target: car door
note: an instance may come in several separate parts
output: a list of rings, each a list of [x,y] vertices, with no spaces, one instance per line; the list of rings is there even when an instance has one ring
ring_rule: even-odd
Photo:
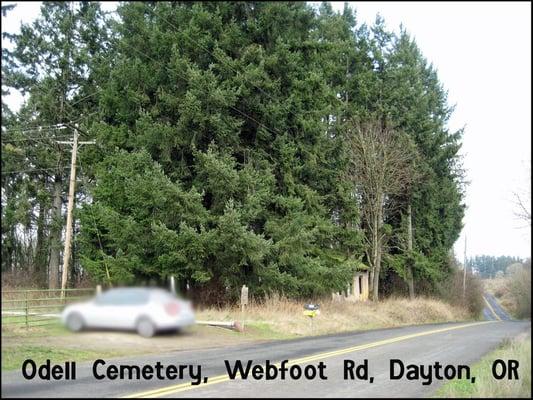
[[[96,299],[95,304],[95,326],[113,329],[134,329],[136,321],[143,306],[147,301],[147,295],[143,289],[124,288],[126,289],[111,289]]]

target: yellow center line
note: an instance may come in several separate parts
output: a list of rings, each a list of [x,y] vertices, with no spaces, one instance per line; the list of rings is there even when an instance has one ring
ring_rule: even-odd
[[[495,311],[491,305],[488,301],[484,295],[483,298],[485,302],[494,316],[495,316],[497,320],[501,320],[501,319]]]
[[[285,365],[295,365],[323,359],[349,353],[385,345],[410,339],[469,327],[493,322],[497,321],[483,321],[481,322],[471,323],[427,331],[386,339],[361,345],[346,348],[334,351],[326,352],[313,355],[293,360],[289,360]],[[158,389],[132,394],[123,398],[146,398],[159,397],[172,394],[203,387],[224,382],[231,380],[227,374],[223,374],[209,379],[207,383],[203,383],[198,385],[193,385],[189,382]],[[281,363],[273,364],[278,367],[282,364]],[[236,377],[240,377],[239,373]]]

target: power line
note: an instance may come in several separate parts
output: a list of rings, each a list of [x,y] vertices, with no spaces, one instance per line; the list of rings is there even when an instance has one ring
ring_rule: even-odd
[[[94,92],[80,98],[71,103],[65,100],[64,105],[68,107],[74,112],[79,113],[81,110],[76,110],[74,106],[89,98],[98,94],[104,90],[104,88],[97,88]],[[31,89],[30,96],[35,95],[34,91],[35,92],[47,93],[45,89],[38,86],[33,86]],[[84,118],[90,115],[97,113],[98,111],[93,112],[86,115],[81,115],[78,119],[69,121],[72,122],[79,122]]]
[[[236,74],[242,76],[242,73],[240,72],[226,61],[216,55],[200,43],[196,42],[188,35],[184,32],[179,30],[176,26],[166,18],[157,15],[153,13],[153,10],[150,10],[154,16],[161,18],[165,22],[176,29],[178,33],[183,34],[191,42],[203,49],[207,53],[231,69]],[[228,104],[228,107],[235,111],[249,120],[254,122],[271,133],[281,135],[281,133],[276,129],[269,126],[236,107]],[[122,41],[121,44],[128,48],[133,50],[144,57],[146,57],[156,63],[159,64],[172,73],[176,75],[176,71],[172,71],[169,66],[162,65],[160,61],[156,60],[148,54],[142,52],[136,48]],[[96,91],[77,100],[71,104],[67,102],[66,105],[72,108],[76,104],[101,92],[103,88],[96,89]],[[259,90],[263,94],[273,100],[276,100],[273,96],[247,78],[245,80]],[[298,116],[286,107],[287,112],[296,117]],[[177,76],[187,82],[189,81],[178,73]]]
[[[271,133],[281,135],[281,133],[276,129],[270,127],[264,123],[252,117],[238,108],[228,104],[228,107],[250,120],[261,126]],[[174,74],[176,74],[176,71],[171,70],[169,66],[165,66],[160,62],[147,54],[142,52],[136,48],[122,41],[121,44],[143,56],[148,58]],[[104,88],[99,88],[94,92],[86,96],[85,96],[71,104],[67,102],[65,104],[72,108],[76,104],[84,100],[101,92]],[[236,69],[223,60],[222,60],[217,57],[206,48],[200,44],[195,42],[198,45],[205,51],[221,62],[228,66],[237,74],[240,73]],[[271,95],[255,84],[247,80],[250,83],[268,97],[274,99]],[[61,126],[60,130],[66,128],[65,124],[56,124],[49,127],[54,127]],[[177,29],[175,25],[171,23],[165,18],[160,17],[170,25]],[[176,75],[187,83],[188,79],[179,74]],[[187,35],[182,32],[191,42],[194,41]],[[288,109],[285,109],[294,116],[296,116],[293,112]],[[17,133],[22,131],[15,129]],[[34,89],[42,89],[37,87]],[[44,128],[43,126],[38,128]],[[3,132],[9,132],[8,130]],[[26,131],[30,132],[31,130]]]
[[[66,129],[66,125],[62,124],[60,126],[54,125],[56,126],[39,126],[24,128],[14,128],[3,130],[1,132],[2,134],[15,132],[16,133],[37,132],[43,132],[59,130]]]
[[[59,168],[37,168],[24,170],[10,171],[2,171],[1,174],[4,175],[11,174],[24,173],[28,173],[40,171],[44,171],[55,172],[59,170],[63,170],[68,168],[70,167],[61,167]]]
[[[62,127],[65,125],[61,123],[57,123],[59,124],[43,125],[28,125],[27,128],[55,128]],[[15,129],[19,129],[16,127],[12,128]]]
[[[104,265],[106,271],[106,275],[109,282],[111,280],[108,267],[105,259],[106,255],[103,247],[101,238],[100,231],[96,222],[96,219],[94,215],[92,207],[89,207],[89,213],[91,216],[96,233],[97,238],[100,249],[102,256],[102,261]],[[81,160],[81,152],[78,161],[82,178],[84,181],[84,185],[88,188],[87,181],[87,177],[84,172]]]
[[[48,127],[40,126],[35,128],[39,129],[27,129],[23,130],[19,129],[14,129],[7,131],[2,131],[2,133],[11,132],[21,133],[28,132],[45,133],[57,130],[70,128],[75,130],[74,121],[64,123],[55,125]],[[24,141],[37,141],[44,140],[53,141],[57,140],[68,139],[72,137],[70,135],[52,136],[42,136],[35,137],[15,138],[11,139],[11,138],[6,139],[2,138],[1,143],[12,143]],[[78,128],[81,133],[88,136],[88,133]],[[85,116],[83,116],[77,120],[79,120]]]
[[[62,144],[66,143],[72,145],[69,185],[67,212],[67,216],[64,251],[62,276],[61,283],[61,298],[64,298],[64,289],[66,288],[68,276],[68,270],[70,258],[72,234],[72,228],[73,212],[75,197],[76,169],[76,160],[79,147],[84,144],[94,144],[94,142],[78,142],[78,137],[79,133],[76,125],[74,128],[73,137],[71,142],[56,142]]]
[[[99,88],[92,93],[83,97],[82,98],[77,100],[71,104],[69,103],[64,103],[71,107],[73,108],[73,106],[95,95],[99,93],[103,90],[103,88]]]
[[[2,139],[1,142],[4,143],[15,143],[29,141],[42,141],[43,139],[50,140],[63,139],[67,139],[71,137],[69,136],[55,136],[53,137],[45,138],[41,137],[37,137],[29,138],[31,137],[16,139]]]

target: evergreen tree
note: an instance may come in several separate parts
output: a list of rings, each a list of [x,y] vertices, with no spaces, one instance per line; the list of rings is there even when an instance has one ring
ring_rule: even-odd
[[[62,123],[74,121],[83,122],[83,115],[87,116],[94,106],[94,72],[106,42],[106,31],[103,25],[103,16],[98,3],[44,2],[41,7],[41,16],[31,24],[21,24],[20,34],[5,34],[14,45],[12,50],[3,49],[3,84],[18,90],[28,98],[21,109],[10,119],[8,131],[3,134],[3,149],[10,159],[3,163],[7,171],[15,171],[4,178],[1,186],[6,189],[6,208],[2,210],[6,218],[8,232],[14,232],[17,224],[24,223],[29,230],[37,224],[37,239],[35,259],[35,267],[42,278],[48,265],[49,288],[57,287],[62,245],[61,234],[64,223],[61,212],[66,181],[65,172],[69,157],[68,150],[58,145],[55,140],[64,138],[70,131],[57,127]],[[26,222],[9,217],[17,207],[25,216]],[[22,189],[26,200],[23,204],[16,200]],[[2,267],[13,269],[10,256]]]
[[[42,16],[31,25],[23,26],[20,35],[12,35],[14,50],[3,49],[3,77],[8,86],[29,94],[21,110],[13,114],[3,106],[2,167],[11,173],[2,174],[3,201],[2,252],[4,270],[25,269],[29,263],[42,273],[48,266],[50,287],[54,287],[60,259],[63,199],[69,151],[54,144],[72,132],[51,127],[60,122],[77,121],[99,145],[79,151],[80,232],[75,243],[82,268],[96,281],[110,284],[167,279],[171,274],[209,303],[236,299],[243,283],[259,296],[275,291],[298,297],[314,297],[345,289],[362,262],[376,272],[376,298],[379,286],[395,289],[397,275],[408,282],[411,292],[435,288],[438,281],[449,277],[448,254],[461,230],[463,186],[459,154],[461,132],[450,132],[446,125],[452,111],[435,71],[406,32],[389,33],[381,16],[370,26],[357,24],[356,13],[348,6],[337,14],[327,2],[315,7],[302,3],[249,2],[243,3],[121,2],[114,20],[105,18],[97,3],[43,3]],[[403,187],[362,196],[356,171],[350,147],[355,135],[350,123],[355,120],[379,121],[396,133],[393,143],[411,143],[415,176],[422,177]],[[369,199],[381,195],[380,234],[383,268],[379,268],[368,244],[369,224],[364,211]],[[36,126],[48,126],[45,130],[27,131]]]
[[[203,216],[194,226],[178,223],[180,216],[175,214],[176,221],[165,222],[153,217],[152,222],[180,242],[184,236],[199,254],[193,255],[182,249],[191,259],[167,264],[168,268],[155,270],[156,258],[171,260],[169,247],[160,248],[161,254],[149,253],[143,268],[162,278],[173,273],[205,293],[226,294],[227,299],[236,296],[243,282],[258,294],[280,289],[290,295],[310,296],[344,288],[357,264],[353,254],[360,240],[354,228],[335,223],[333,215],[342,203],[334,199],[343,188],[338,182],[339,144],[327,134],[328,122],[323,116],[332,114],[331,100],[336,94],[327,84],[321,61],[326,52],[311,34],[317,22],[314,12],[305,4],[295,3],[200,4],[126,3],[120,9],[119,37],[113,49],[117,57],[100,101],[105,123],[92,126],[106,147],[114,146],[132,153],[145,150],[174,185],[200,193],[195,198]],[[104,272],[106,261],[130,266],[131,251],[121,247],[102,255],[90,268]],[[94,249],[95,237],[85,230],[84,253],[88,259]],[[106,199],[95,189],[94,204],[114,208],[115,197]],[[98,219],[98,230],[109,231],[108,220]],[[110,271],[111,281],[127,276]],[[131,272],[129,278],[138,278],[143,274]],[[145,221],[135,221],[143,226],[153,226]],[[97,174],[98,186],[106,185]],[[104,161],[110,165],[116,155]],[[136,185],[128,190],[144,190]],[[135,215],[131,208],[126,215]]]

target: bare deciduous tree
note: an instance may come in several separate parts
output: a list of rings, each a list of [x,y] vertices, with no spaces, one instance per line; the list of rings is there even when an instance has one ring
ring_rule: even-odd
[[[526,203],[519,194],[515,193],[514,192],[515,201],[517,206],[517,210],[515,212],[516,216],[521,219],[527,222],[530,227],[531,224],[531,214],[530,207],[526,206]]]
[[[520,194],[516,192],[513,193],[515,200],[515,207],[516,205],[515,213],[516,217],[526,222],[529,228],[531,225],[531,205],[530,201],[531,197],[531,168],[529,171],[529,186],[526,193]]]
[[[384,224],[385,215],[398,205],[391,198],[408,193],[413,183],[419,178],[414,165],[417,154],[415,146],[408,136],[401,132],[392,128],[387,122],[373,120],[363,122],[355,121],[350,123],[347,133],[349,155],[349,167],[347,171],[348,178],[353,182],[356,195],[360,202],[362,222],[365,233],[366,251],[367,258],[370,265],[370,275],[372,294],[372,300],[377,301],[379,297],[379,278],[383,249],[389,235]]]

